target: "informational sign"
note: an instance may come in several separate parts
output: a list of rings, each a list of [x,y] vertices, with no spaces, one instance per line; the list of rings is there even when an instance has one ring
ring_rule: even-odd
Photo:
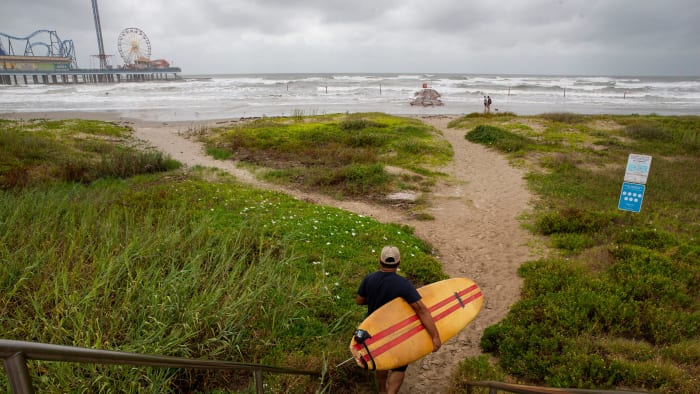
[[[647,155],[629,154],[628,160],[624,178],[624,182],[628,182],[640,184],[646,184],[650,168],[652,157]]]
[[[624,180],[622,187],[618,204],[618,209],[637,213],[641,211],[641,208],[645,187],[650,169],[652,157],[647,155],[629,154]]]
[[[633,183],[624,182],[622,186],[620,197],[618,205],[618,209],[627,211],[636,212],[640,212],[642,204],[645,189],[645,185]]]

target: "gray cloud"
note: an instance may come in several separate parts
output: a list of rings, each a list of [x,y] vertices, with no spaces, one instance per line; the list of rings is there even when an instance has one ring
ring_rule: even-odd
[[[183,68],[184,73],[316,72],[440,72],[487,73],[625,74],[700,74],[700,3],[695,0],[527,0],[505,0],[485,2],[446,0],[296,0],[121,0],[113,3],[101,0],[99,4],[106,52],[117,55],[117,36],[124,27],[138,27],[145,31],[151,41],[153,58],[164,58]],[[39,29],[56,30],[62,39],[71,39],[75,42],[79,66],[95,66],[97,46],[90,2],[83,0],[30,0],[31,7],[23,0],[5,0],[0,18],[0,32],[21,36]],[[121,59],[115,55],[110,62],[121,65]]]

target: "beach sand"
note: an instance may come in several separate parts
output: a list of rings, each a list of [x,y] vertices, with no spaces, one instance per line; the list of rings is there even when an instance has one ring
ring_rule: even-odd
[[[216,160],[206,155],[200,143],[186,137],[187,131],[201,127],[218,126],[236,123],[239,119],[224,119],[201,121],[156,122],[123,117],[114,112],[47,112],[0,114],[0,118],[15,119],[71,119],[75,118],[103,120],[131,126],[137,138],[188,166],[198,165],[218,168],[229,172],[242,181],[257,187],[281,191],[304,201],[336,207],[374,218],[381,222],[392,222],[413,226],[416,235],[430,243],[435,249],[446,273],[454,277],[467,277],[472,279],[482,288],[485,302],[483,310],[471,324],[457,336],[446,343],[439,351],[424,358],[409,367],[401,393],[438,393],[446,391],[449,377],[458,363],[466,357],[480,355],[479,342],[485,328],[498,322],[505,317],[511,305],[519,299],[521,280],[516,273],[518,266],[533,257],[527,245],[533,237],[521,227],[517,217],[528,210],[533,197],[526,188],[523,170],[511,167],[503,156],[464,139],[465,131],[446,128],[453,115],[419,116],[424,122],[437,128],[453,146],[454,160],[439,171],[449,174],[447,179],[438,183],[428,198],[430,205],[428,210],[435,220],[421,221],[413,219],[403,211],[359,201],[338,201],[320,194],[306,193],[257,180],[247,171],[237,168],[233,162]]]

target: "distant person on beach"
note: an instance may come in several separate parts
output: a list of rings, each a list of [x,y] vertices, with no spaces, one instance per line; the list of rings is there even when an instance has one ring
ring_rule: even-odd
[[[490,97],[491,96],[487,96],[487,103],[486,105],[487,109],[487,113],[490,113],[490,107],[492,103],[492,101]]]
[[[428,308],[423,302],[420,295],[412,284],[405,278],[396,274],[400,261],[400,253],[398,248],[394,246],[385,246],[382,250],[380,256],[380,270],[367,275],[361,282],[356,299],[357,305],[368,305],[367,316],[385,304],[396,298],[401,297],[411,306],[433,341],[433,351],[437,351],[442,344],[435,322]],[[390,371],[377,371],[376,375],[380,393],[398,393],[404,378],[407,366],[401,366]]]
[[[488,109],[488,101],[487,96],[484,96],[484,102],[483,100],[484,106],[484,113],[487,113]]]

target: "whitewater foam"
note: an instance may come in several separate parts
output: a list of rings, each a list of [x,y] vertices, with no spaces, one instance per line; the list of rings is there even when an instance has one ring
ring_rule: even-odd
[[[176,120],[263,116],[287,116],[298,113],[314,114],[360,112],[384,112],[402,115],[459,114],[482,111],[483,95],[490,95],[494,102],[492,109],[523,114],[554,112],[641,114],[647,113],[700,115],[700,77],[686,77],[487,75],[449,74],[260,74],[256,75],[208,75],[184,76],[181,80],[85,85],[25,85],[0,87],[0,112],[77,111],[107,111],[154,120]],[[410,106],[410,101],[424,82],[441,93],[444,105],[437,108]]]

